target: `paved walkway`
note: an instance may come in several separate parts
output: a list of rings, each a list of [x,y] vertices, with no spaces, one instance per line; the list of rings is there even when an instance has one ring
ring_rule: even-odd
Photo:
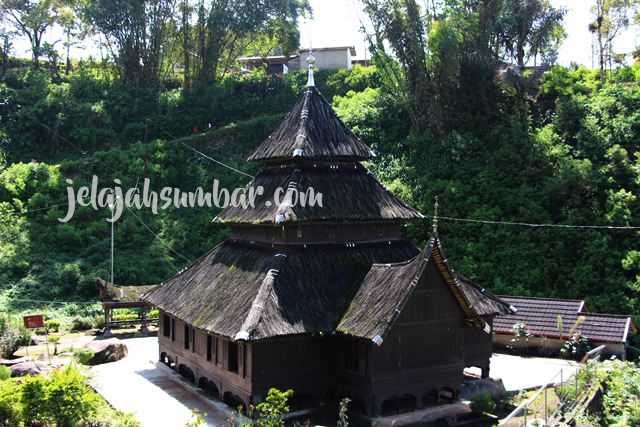
[[[559,359],[532,357],[524,357],[494,353],[490,362],[490,376],[493,378],[501,378],[505,387],[508,391],[527,389],[546,384],[552,380],[556,383],[560,383],[560,377],[559,373],[561,370],[564,381],[579,368],[578,362]]]
[[[152,362],[158,359],[158,343],[156,337],[126,339],[122,341],[128,346],[128,356],[117,362],[96,366],[92,368],[96,376],[97,391],[112,405],[122,411],[132,413],[143,427],[182,427],[191,419],[191,410],[197,408],[206,422],[206,426],[220,427],[227,422],[228,414],[222,409],[222,404],[217,404],[202,396],[199,390],[184,383],[173,374],[155,366]]]

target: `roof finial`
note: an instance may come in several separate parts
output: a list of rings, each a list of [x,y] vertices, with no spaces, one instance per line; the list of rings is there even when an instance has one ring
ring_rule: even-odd
[[[308,87],[311,87],[310,88],[315,86],[314,81],[313,71],[314,69],[315,59],[312,54],[312,50],[311,43],[310,44],[310,48],[309,55],[307,59],[307,63],[309,68],[308,83]]]
[[[438,214],[438,196],[435,196],[434,213],[433,231],[436,232],[437,232]]]

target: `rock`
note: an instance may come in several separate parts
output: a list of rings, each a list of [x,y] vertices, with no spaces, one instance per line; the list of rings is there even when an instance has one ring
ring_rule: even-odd
[[[129,353],[126,345],[116,338],[111,338],[111,339],[91,341],[84,345],[84,348],[88,348],[94,351],[94,357],[89,360],[87,364],[90,365],[95,365],[117,361],[125,357]]]
[[[85,336],[96,336],[101,334],[101,331],[98,329],[91,329],[86,331],[85,332]]]
[[[48,361],[49,357],[47,353],[43,353],[39,355],[37,359],[40,361]]]
[[[31,376],[35,375],[39,375],[43,372],[40,367],[37,363],[33,362],[23,362],[10,366],[11,374],[12,377],[17,377],[31,375]]]
[[[19,357],[21,358],[11,359],[0,359],[0,365],[4,365],[8,367],[10,367],[17,364],[28,362],[32,362],[34,358],[30,357]]]
[[[490,394],[492,398],[497,399],[505,394],[506,390],[502,381],[500,378],[495,379],[493,378],[487,378],[483,379],[464,380],[461,387],[461,397],[466,400],[470,400],[474,396],[485,392]]]
[[[31,345],[35,346],[40,345],[40,344],[45,342],[45,340],[46,339],[35,336],[32,336],[31,339]]]

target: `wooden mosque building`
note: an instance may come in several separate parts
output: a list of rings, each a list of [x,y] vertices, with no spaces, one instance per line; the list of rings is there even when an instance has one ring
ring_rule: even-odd
[[[310,55],[309,86],[283,123],[247,159],[265,166],[248,186],[265,188],[252,207],[227,207],[216,220],[231,227],[230,238],[142,297],[160,310],[159,359],[231,406],[259,404],[271,388],[295,390],[290,402],[292,410],[350,396],[350,408],[373,417],[415,410],[438,402],[458,400],[464,367],[475,366],[488,376],[493,316],[513,313],[508,305],[451,269],[435,232],[422,252],[401,237],[401,224],[423,217],[379,184],[360,162],[373,158],[375,154],[347,128],[313,84],[313,59]],[[321,203],[303,205],[300,197],[311,189],[322,194]],[[278,187],[287,191],[282,204],[270,203]]]

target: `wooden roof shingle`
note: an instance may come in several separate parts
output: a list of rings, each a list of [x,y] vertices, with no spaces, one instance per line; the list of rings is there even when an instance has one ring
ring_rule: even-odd
[[[508,304],[452,270],[443,254],[437,234],[434,233],[424,250],[411,260],[403,263],[374,265],[369,271],[337,329],[339,331],[380,343],[390,329],[406,303],[431,258],[435,260],[438,267],[465,313],[470,324],[480,327],[487,326],[480,316],[509,314],[513,313]]]
[[[373,158],[375,155],[371,149],[356,137],[342,121],[320,93],[315,87],[306,88],[302,96],[282,123],[256,150],[247,161],[270,162],[281,161],[294,158],[307,159],[334,159],[338,158],[357,162]]]
[[[296,221],[328,221],[396,220],[409,221],[424,217],[387,190],[360,164],[340,165],[333,169],[330,165],[310,165],[266,167],[247,185],[245,189],[263,187],[263,195],[256,195],[255,206],[229,206],[217,216],[216,220],[223,223],[273,224],[277,222]],[[280,193],[280,204],[276,203],[274,196],[279,189],[285,191],[292,187],[298,194],[298,199],[293,199],[292,203],[288,203],[284,194]],[[304,204],[299,197],[306,196],[308,189],[313,189],[314,193],[322,195],[321,204],[317,203],[311,206],[307,199]],[[276,220],[281,216],[281,221]]]

